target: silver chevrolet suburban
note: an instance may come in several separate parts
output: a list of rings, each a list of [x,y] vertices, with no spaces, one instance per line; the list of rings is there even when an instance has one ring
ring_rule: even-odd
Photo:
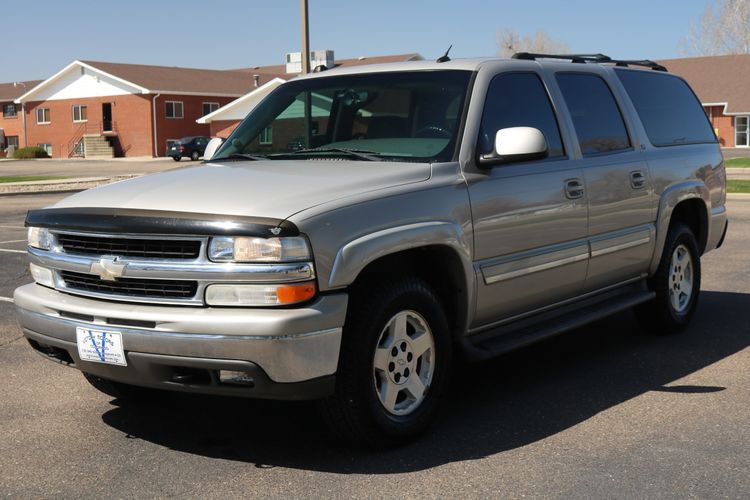
[[[700,256],[720,246],[727,230],[724,162],[712,127],[687,83],[652,61],[616,61],[602,55],[557,56],[523,53],[507,59],[420,61],[329,70],[294,78],[262,100],[208,161],[200,165],[124,181],[76,194],[50,207],[28,212],[30,270],[35,283],[17,288],[14,296],[23,331],[33,349],[47,358],[78,369],[95,388],[124,400],[159,389],[260,398],[315,399],[333,430],[346,438],[374,445],[397,445],[425,429],[434,417],[454,359],[483,360],[631,307],[649,332],[670,333],[686,328],[697,306],[701,279]]]

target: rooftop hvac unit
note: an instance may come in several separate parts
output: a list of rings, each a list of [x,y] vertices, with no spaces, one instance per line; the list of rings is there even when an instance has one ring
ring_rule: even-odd
[[[318,50],[310,52],[310,70],[312,70],[319,66],[324,66],[329,69],[333,68],[335,63],[333,50]],[[302,59],[301,52],[286,53],[286,73],[302,73]]]

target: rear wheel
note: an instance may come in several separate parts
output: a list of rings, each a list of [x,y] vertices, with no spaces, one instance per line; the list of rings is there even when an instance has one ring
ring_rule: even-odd
[[[179,156],[174,156],[172,157],[174,161],[179,162],[181,159],[181,157]]]
[[[394,281],[385,281],[358,291],[359,295],[353,295],[342,342],[335,395],[319,402],[321,413],[333,431],[345,439],[376,447],[394,446],[407,441],[427,428],[435,416],[439,400],[447,379],[451,355],[451,343],[445,316],[434,292],[421,280],[413,278]]]
[[[135,386],[126,384],[99,377],[88,373],[82,372],[83,376],[94,388],[103,393],[118,399],[141,400],[151,399],[157,394],[158,390]]]
[[[700,291],[701,273],[699,251],[695,237],[690,228],[683,223],[679,222],[672,225],[669,230],[658,269],[649,282],[650,288],[656,293],[656,297],[647,303],[637,306],[635,310],[638,320],[645,329],[653,333],[673,333],[685,330],[697,306]]]

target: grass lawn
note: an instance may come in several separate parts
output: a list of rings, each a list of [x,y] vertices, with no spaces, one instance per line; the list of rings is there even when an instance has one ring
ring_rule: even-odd
[[[727,180],[727,193],[750,193],[750,180]]]
[[[725,161],[725,167],[742,168],[750,168],[750,157],[745,158],[736,158],[730,159]]]
[[[23,182],[35,181],[52,180],[57,180],[71,178],[68,176],[0,176],[0,183]]]

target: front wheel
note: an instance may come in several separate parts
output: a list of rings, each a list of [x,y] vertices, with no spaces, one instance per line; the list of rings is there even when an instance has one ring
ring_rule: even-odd
[[[199,160],[200,155],[198,151],[193,151],[191,154],[191,158],[194,162],[195,161]]]
[[[636,307],[635,311],[638,320],[645,329],[652,333],[674,333],[684,330],[688,325],[697,305],[700,291],[701,277],[700,256],[695,236],[689,227],[683,223],[675,223],[669,229],[659,266],[656,273],[649,281],[650,288],[656,293],[656,297],[650,301]]]
[[[354,292],[343,336],[335,394],[319,403],[321,413],[333,431],[345,439],[376,447],[386,447],[400,444],[414,437],[427,428],[436,414],[439,399],[447,381],[451,355],[451,343],[446,319],[438,298],[427,284],[415,277],[396,281],[385,281]]]

